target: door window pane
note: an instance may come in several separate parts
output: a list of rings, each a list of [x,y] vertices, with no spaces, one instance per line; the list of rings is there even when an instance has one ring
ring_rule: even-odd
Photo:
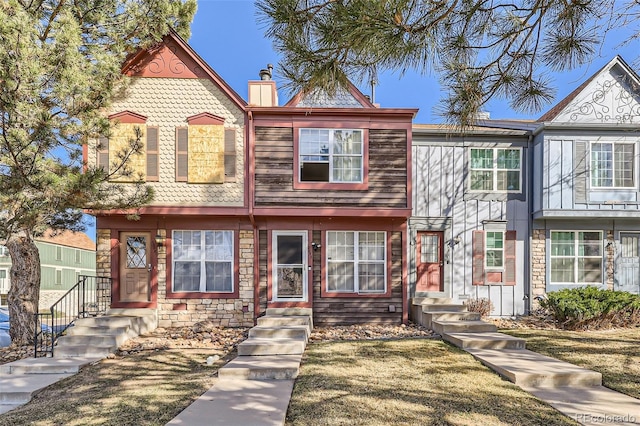
[[[439,239],[437,235],[421,235],[421,263],[439,263],[439,250],[438,243]]]
[[[126,241],[127,247],[127,257],[126,264],[128,268],[138,269],[147,267],[146,242],[146,238],[143,236],[128,236]]]

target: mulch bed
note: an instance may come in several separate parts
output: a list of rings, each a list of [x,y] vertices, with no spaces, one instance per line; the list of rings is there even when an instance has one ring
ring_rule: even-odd
[[[158,328],[147,335],[128,340],[110,358],[121,357],[147,350],[186,348],[208,348],[219,349],[229,352],[235,349],[239,343],[247,338],[249,328],[231,328],[219,327],[207,322],[200,322],[191,327],[169,328]],[[312,343],[336,341],[386,339],[419,338],[435,338],[440,337],[428,328],[415,324],[395,325],[369,324],[361,325],[322,327],[315,327],[309,339]],[[495,323],[498,328],[516,328],[555,329],[553,322],[542,317],[534,316],[513,319],[495,318],[484,319]],[[27,346],[17,347],[12,346],[0,349],[0,364],[6,363],[33,356],[33,346]]]

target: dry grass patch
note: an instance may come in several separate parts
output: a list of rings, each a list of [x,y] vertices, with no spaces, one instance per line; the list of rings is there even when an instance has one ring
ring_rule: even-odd
[[[640,352],[637,347],[640,340],[640,328],[600,331],[590,331],[580,332],[559,330],[521,329],[500,331],[508,334],[525,339],[527,348],[533,351],[593,370],[601,373],[603,377],[603,384],[610,388],[636,398],[640,398]]]
[[[115,426],[136,425],[164,425],[190,404],[215,383],[217,370],[229,359],[228,353],[222,350],[181,348],[183,349],[162,349],[142,351],[123,358],[106,359],[83,369],[77,374],[48,387],[36,395],[30,403],[0,416],[0,426],[27,425],[39,426],[60,425],[70,426],[79,425],[111,425]],[[211,366],[206,366],[205,359],[210,355],[219,355],[221,359]]]
[[[287,425],[524,425],[571,425],[575,422],[509,382],[503,380],[469,355],[439,340],[429,339],[406,339],[399,340],[360,341],[310,344],[305,353],[300,375],[296,381],[287,416]]]

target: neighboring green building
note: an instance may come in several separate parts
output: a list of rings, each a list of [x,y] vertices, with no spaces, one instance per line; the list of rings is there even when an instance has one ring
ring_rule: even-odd
[[[96,276],[96,244],[84,233],[66,231],[53,235],[48,232],[42,237],[37,238],[36,245],[39,249],[41,265],[41,278],[40,309],[47,309],[73,286],[78,282],[78,275],[85,275]],[[6,305],[6,300],[9,289],[9,271],[12,264],[7,249],[0,245],[0,305]]]

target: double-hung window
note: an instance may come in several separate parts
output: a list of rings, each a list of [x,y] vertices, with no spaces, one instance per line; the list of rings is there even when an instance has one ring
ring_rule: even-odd
[[[172,239],[173,257],[173,292],[233,292],[234,287],[233,278],[234,252],[233,231],[193,230],[174,230]]]
[[[486,269],[502,269],[504,266],[504,232],[487,231],[485,235],[485,253]]]
[[[327,231],[327,291],[336,293],[340,292],[349,293],[385,293],[387,289],[386,270],[386,232],[379,232]]]
[[[522,181],[521,176],[521,160],[522,150],[519,148],[470,148],[470,190],[478,192],[521,192]]]
[[[634,187],[635,177],[634,169],[635,159],[635,147],[633,143],[607,143],[599,142],[591,144],[591,187],[596,188],[627,188]]]
[[[602,284],[603,248],[602,232],[596,231],[551,231],[550,255],[551,265],[551,273],[550,282],[556,284],[562,283],[569,284]]]
[[[299,130],[299,182],[306,182],[355,183],[363,183],[363,131],[355,129],[324,129],[304,128]]]

